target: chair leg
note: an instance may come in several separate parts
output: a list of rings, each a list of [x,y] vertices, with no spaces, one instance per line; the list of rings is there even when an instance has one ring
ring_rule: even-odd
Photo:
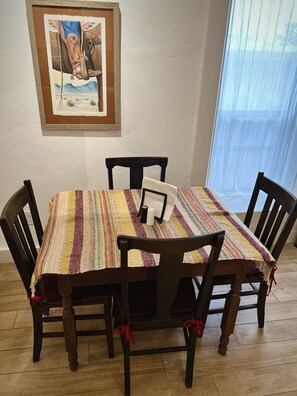
[[[123,334],[122,333],[120,337],[123,350],[124,360],[124,378],[125,396],[130,396],[131,391],[130,378],[130,347],[129,343],[125,339],[125,335]],[[114,301],[114,307],[115,319],[117,324],[121,324],[123,323],[122,312],[121,314],[120,303],[119,301],[115,296]]]
[[[114,358],[113,334],[112,315],[112,299],[108,297],[104,303],[104,313],[105,321],[106,339],[108,348],[108,352],[109,358]]]
[[[42,347],[43,331],[42,313],[41,308],[39,304],[33,302],[31,305],[33,321],[33,362],[36,362],[40,360],[40,356]]]
[[[186,369],[185,380],[185,384],[187,388],[191,388],[192,387],[193,377],[194,364],[195,356],[196,342],[197,338],[196,333],[195,333],[193,328],[191,328],[190,331],[188,348],[187,348]]]
[[[121,335],[123,348],[124,360],[124,372],[125,392],[125,396],[130,396],[130,353],[130,349],[129,342],[126,342],[123,337]]]
[[[259,328],[263,328],[264,327],[265,313],[265,306],[267,293],[268,287],[267,283],[265,281],[261,281],[259,288],[258,298],[257,305],[258,326]]]

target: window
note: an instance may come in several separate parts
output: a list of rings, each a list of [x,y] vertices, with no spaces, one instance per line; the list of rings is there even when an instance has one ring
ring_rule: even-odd
[[[218,193],[233,211],[245,211],[258,173],[262,171],[268,176],[292,191],[296,183],[297,165],[297,0],[232,0],[230,14],[217,111],[208,175],[207,185]]]

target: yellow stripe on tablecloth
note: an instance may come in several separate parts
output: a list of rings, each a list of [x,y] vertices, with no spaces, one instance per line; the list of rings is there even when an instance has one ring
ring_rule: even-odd
[[[113,236],[111,239],[111,243],[114,243],[115,255],[114,253],[113,257],[116,262],[114,263],[115,267],[120,265],[120,257],[118,248],[116,244],[117,238],[118,235],[123,234],[121,235],[137,236],[137,234],[130,211],[128,204],[127,199],[131,199],[131,204],[135,205],[135,208],[138,208],[140,199],[139,194],[137,190],[131,190],[127,193],[132,195],[127,198],[126,195],[125,190],[114,190],[109,192],[111,199],[110,198],[111,205],[110,209],[113,214]],[[129,252],[129,266],[133,267],[140,266],[142,262],[141,251],[134,250]]]
[[[94,237],[94,225],[93,204],[92,193],[89,191],[83,191],[83,243],[80,262],[81,262],[80,268],[81,272],[87,271],[94,268],[94,242],[95,244]]]
[[[102,228],[102,233],[104,233],[105,243],[104,248],[105,254],[104,258],[105,262],[105,267],[109,267],[112,268],[120,266],[120,260],[119,251],[117,245],[118,225],[118,211],[124,211],[128,212],[128,209],[125,200],[123,191],[117,190],[110,190],[105,192],[105,198],[107,206],[105,215],[109,222],[109,232],[107,233],[105,221],[103,218],[104,231]],[[114,213],[111,218],[110,213]]]
[[[106,267],[104,263],[105,256],[103,256],[103,251],[105,250],[109,252],[109,247],[105,245],[106,238],[102,226],[103,222],[106,222],[106,229],[108,229],[110,223],[109,219],[106,215],[108,208],[106,210],[105,195],[106,195],[103,191],[101,195],[96,191],[92,191],[92,204],[91,209],[93,212],[93,236],[94,234],[93,240],[94,258],[92,263],[95,270],[102,269]]]
[[[173,225],[172,230],[173,234],[172,237],[186,237],[188,236],[186,231],[185,230],[185,229],[181,223],[179,218],[177,218],[173,213],[171,216],[171,221]]]
[[[216,202],[213,201],[209,196],[206,189],[202,187],[194,187],[193,189],[198,193],[199,197],[200,204],[203,203],[207,211],[213,213],[228,212],[229,210],[228,208],[224,206],[217,196],[212,190],[211,193],[218,202],[220,202],[221,209],[218,208]]]
[[[98,257],[95,257],[96,261],[97,268],[102,269],[110,267],[110,268],[114,267],[114,263],[116,260],[115,256],[116,254],[114,236],[114,226],[113,219],[110,215],[112,208],[110,197],[111,192],[107,190],[108,191],[102,191],[101,194],[96,194],[96,201],[97,199],[96,209],[99,213],[96,213],[97,222],[96,225],[98,228],[98,239],[96,240],[98,252]]]
[[[116,227],[115,232],[116,230],[117,235],[122,234],[133,236],[136,236],[135,226],[134,226],[128,206],[124,191],[120,190],[115,190],[114,193],[113,199],[112,201],[114,205],[112,209],[113,209],[116,214],[114,218],[116,222]],[[134,202],[135,202],[135,198],[132,194]]]
[[[68,208],[68,197],[66,192],[63,194],[57,194],[55,198],[52,200],[51,204],[49,224],[50,228],[46,230],[49,237],[45,239],[50,239],[49,253],[44,264],[45,268],[42,272],[49,273],[53,272],[54,266],[58,264],[60,272],[60,263],[64,245],[63,243],[65,234],[65,227],[61,227],[64,223],[58,213],[64,211],[64,207]],[[59,232],[53,232],[53,230],[59,230]]]
[[[68,192],[59,193],[51,203],[50,217],[46,232],[48,236],[45,239],[49,240],[49,244],[48,249],[46,252],[46,260],[42,263],[44,264],[43,273],[54,273],[58,264],[59,273],[67,274],[69,270],[69,257],[66,265],[62,266],[61,263],[62,263],[61,258],[64,257],[64,240],[67,230],[67,224],[64,223],[64,218],[59,213],[65,213],[65,207],[68,212]],[[53,232],[53,230],[57,230],[60,232]],[[63,268],[64,272],[61,272]]]

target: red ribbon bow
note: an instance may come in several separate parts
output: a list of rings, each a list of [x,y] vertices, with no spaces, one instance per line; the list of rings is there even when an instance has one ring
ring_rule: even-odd
[[[205,325],[203,321],[200,319],[196,320],[193,315],[192,318],[193,319],[189,319],[184,322],[184,327],[188,327],[195,326],[194,329],[195,333],[199,336],[201,336],[203,333]]]
[[[30,301],[34,301],[38,302],[41,301],[41,296],[28,296],[28,298]]]
[[[116,329],[116,334],[120,335],[124,334],[125,336],[125,340],[126,342],[130,342],[131,339],[134,345],[135,343],[135,341],[133,333],[130,327],[130,324],[125,324],[127,325],[119,326]]]
[[[275,273],[277,269],[277,268],[276,264],[272,269],[269,277],[269,285],[267,295],[268,296],[272,288],[273,282],[276,286],[277,284],[277,283],[275,279]]]

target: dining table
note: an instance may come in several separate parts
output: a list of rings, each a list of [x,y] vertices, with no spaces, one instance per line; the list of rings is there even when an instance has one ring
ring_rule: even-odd
[[[217,351],[222,355],[226,355],[230,335],[233,333],[240,300],[241,285],[248,270],[256,267],[263,272],[264,279],[268,280],[275,261],[270,253],[265,247],[243,223],[235,213],[231,212],[213,191],[206,187],[178,187],[173,211],[168,221],[154,221],[153,226],[142,223],[139,214],[142,191],[137,189],[105,190],[75,190],[58,192],[51,199],[49,205],[49,216],[31,282],[31,289],[34,296],[36,284],[41,277],[57,275],[63,307],[63,328],[70,369],[74,371],[78,369],[77,336],[76,332],[75,311],[72,305],[72,288],[89,285],[115,284],[121,282],[120,256],[116,237],[121,234],[140,237],[155,238],[177,238],[204,234],[224,229],[225,236],[219,259],[216,266],[216,275],[232,275],[233,281],[225,303],[221,323],[221,334]],[[129,282],[156,279],[157,275],[158,265],[155,255],[133,251],[129,257]],[[182,272],[183,277],[203,276],[206,265],[207,251],[201,250],[185,254]]]

